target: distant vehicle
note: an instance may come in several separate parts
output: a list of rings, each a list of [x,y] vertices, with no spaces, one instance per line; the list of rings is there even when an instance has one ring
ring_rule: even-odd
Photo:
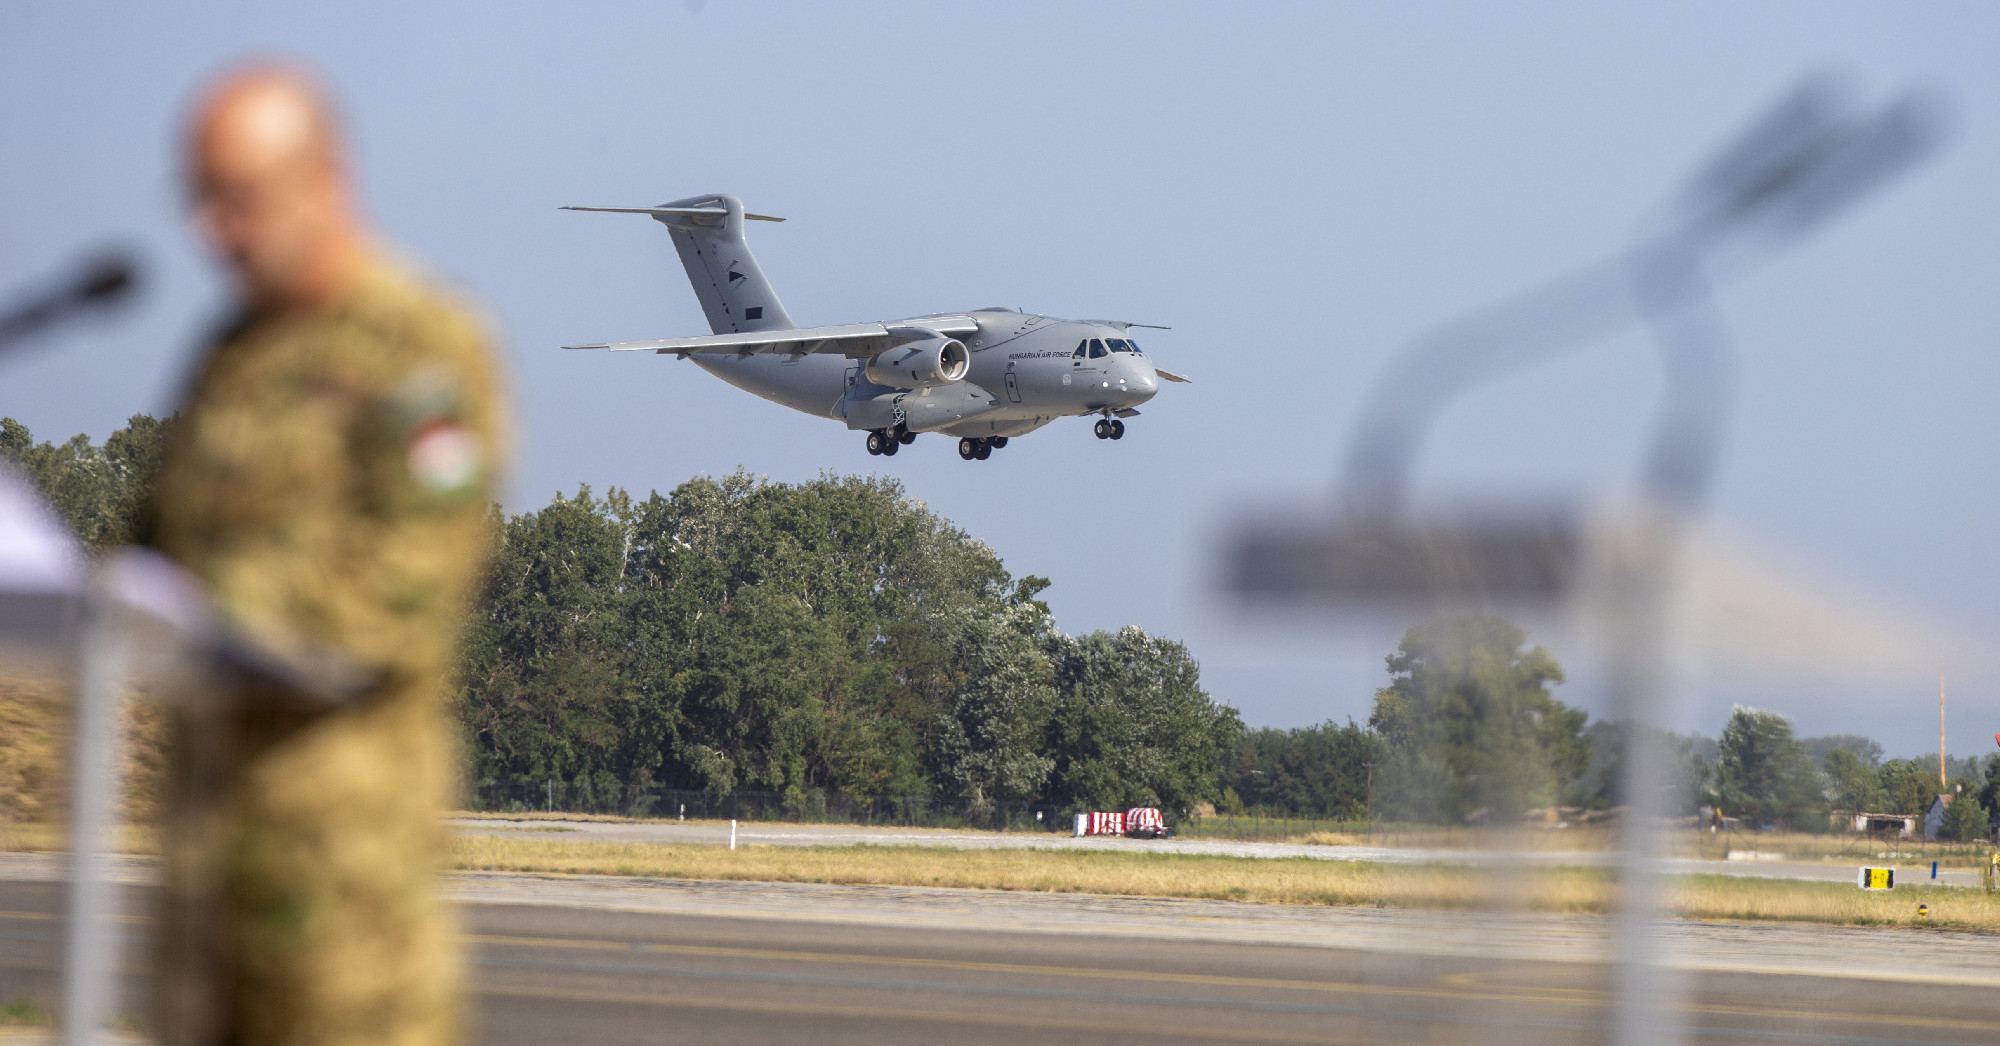
[[[667,227],[713,333],[706,336],[564,346],[575,349],[672,353],[753,394],[814,416],[843,421],[850,430],[865,431],[869,454],[892,455],[926,431],[957,437],[960,457],[983,460],[1010,440],[1063,417],[1098,415],[1093,431],[1098,439],[1120,440],[1137,407],[1154,397],[1161,381],[1190,380],[1155,366],[1128,332],[1151,325],[1105,320],[1065,320],[998,307],[885,321],[796,328],[747,248],[743,222],[784,220],[746,212],[738,198],[718,193],[651,207],[568,207],[563,209],[649,215]]]
[[[1132,838],[1160,839],[1172,837],[1174,831],[1165,824],[1161,811],[1156,808],[1132,808],[1125,813],[1125,835]]]

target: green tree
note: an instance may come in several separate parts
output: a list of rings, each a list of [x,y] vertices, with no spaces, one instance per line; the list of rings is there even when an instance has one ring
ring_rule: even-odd
[[[1329,722],[1315,726],[1292,729],[1265,728],[1246,731],[1225,768],[1223,781],[1238,804],[1268,812],[1358,820],[1368,816],[1374,768],[1382,763],[1384,754],[1379,735],[1349,720],[1344,726]]]
[[[1970,842],[1986,838],[1991,830],[1988,808],[1979,801],[1979,793],[1974,789],[1975,782],[1960,781],[1965,790],[1954,793],[1946,808],[1939,834],[1945,841]]]
[[[1717,791],[1721,806],[1729,813],[1746,818],[1756,825],[1776,824],[1800,830],[1821,831],[1826,827],[1824,788],[1805,746],[1794,736],[1788,719],[1778,713],[1736,706],[1720,738]]]
[[[1590,747],[1583,733],[1587,715],[1554,699],[1549,688],[1564,678],[1555,657],[1543,647],[1525,647],[1526,633],[1500,617],[1486,615],[1438,620],[1409,629],[1387,660],[1391,684],[1377,691],[1370,723],[1392,752],[1392,799],[1404,817],[1458,822],[1480,811],[1502,819],[1517,816],[1523,809],[1554,803],[1590,763]]]
[[[1891,759],[1884,762],[1878,772],[1886,799],[1884,812],[1888,812],[1921,817],[1929,810],[1940,790],[1937,766],[1935,759]]]
[[[1879,811],[1888,803],[1888,796],[1883,787],[1880,773],[1849,748],[1832,748],[1826,752],[1822,765],[1827,781],[1827,797],[1833,808],[1850,812]]]
[[[463,649],[461,719],[469,735],[474,779],[492,776],[562,780],[604,803],[619,805],[630,779],[620,762],[623,725],[618,659],[622,616],[617,584],[624,548],[624,534],[606,506],[582,487],[574,498],[557,497],[542,510],[494,522],[499,538],[484,604],[471,625]]]
[[[143,523],[143,515],[172,424],[138,413],[99,446],[80,434],[62,444],[36,443],[28,428],[11,418],[0,418],[0,459],[23,471],[45,500],[93,553],[137,539]]]
[[[1981,781],[1977,795],[1980,803],[1989,813],[1989,817],[2000,816],[2000,753],[1989,753],[1980,760],[1981,771],[1975,777]]]
[[[1182,817],[1198,803],[1219,797],[1218,775],[1224,755],[1235,745],[1242,726],[1234,710],[1218,704],[1200,687],[1198,667],[1183,645],[1129,626],[1115,633],[1096,632],[1074,638],[1056,634],[1050,638],[1051,658],[1056,667],[1058,703],[1051,731],[1053,766],[1049,795],[1052,801],[1081,808],[1110,809],[1139,805],[1158,806]]]
[[[1045,606],[1022,600],[996,616],[960,610],[948,640],[951,654],[945,668],[953,686],[949,707],[942,713],[937,745],[941,783],[947,791],[976,803],[1038,796],[1056,764],[1045,748],[1057,697],[1054,668],[1047,656],[1052,637]]]
[[[1639,735],[1660,748],[1673,775],[1663,807],[1685,815],[1694,814],[1701,805],[1714,805],[1715,761],[1713,754],[1714,740],[1698,735],[1684,735],[1645,726]],[[1594,722],[1586,732],[1591,751],[1589,770],[1572,785],[1566,800],[1571,804],[1602,809],[1626,804],[1627,750],[1635,729],[1630,721]]]
[[[1863,764],[1871,769],[1879,767],[1885,754],[1880,744],[1865,736],[1852,734],[1840,734],[1801,739],[1802,744],[1816,764],[1824,766],[1829,755],[1835,751],[1844,750],[1854,756]]]
[[[1057,632],[1039,595],[1047,580],[1010,577],[993,551],[909,497],[891,480],[825,476],[804,484],[773,484],[739,473],[719,479],[700,478],[637,502],[616,489],[600,500],[585,489],[536,511],[494,521],[499,547],[482,611],[467,638],[461,711],[477,778],[534,782],[556,778],[603,809],[630,806],[653,787],[774,791],[804,809],[828,793],[917,798],[940,794],[981,806],[1025,799],[1104,803],[1148,801],[1183,809],[1213,792],[1218,754],[1234,742],[1237,720],[1200,690],[1197,669],[1183,647],[1136,632],[1072,639]]]

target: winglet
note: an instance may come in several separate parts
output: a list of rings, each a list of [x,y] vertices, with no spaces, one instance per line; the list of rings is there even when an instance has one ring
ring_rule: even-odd
[[[727,209],[720,207],[608,207],[565,205],[558,209],[577,211],[644,214],[653,216],[664,215],[685,215],[713,217],[727,215]],[[746,213],[742,216],[749,220],[784,222],[783,218]]]

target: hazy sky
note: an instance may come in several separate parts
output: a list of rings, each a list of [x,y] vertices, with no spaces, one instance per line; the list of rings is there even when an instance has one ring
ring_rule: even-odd
[[[145,252],[151,283],[137,308],[0,367],[0,408],[46,438],[107,434],[132,412],[166,412],[222,287],[185,230],[175,140],[191,91],[230,58],[278,52],[323,69],[345,101],[370,209],[394,240],[487,307],[511,360],[524,431],[510,507],[532,508],[581,482],[644,491],[738,468],[790,481],[828,470],[882,472],[997,549],[1014,572],[1049,575],[1059,624],[1072,631],[1134,623],[1190,642],[1211,688],[1257,725],[1365,716],[1396,628],[1243,625],[1214,595],[1212,565],[1226,522],[1261,506],[1307,506],[1324,497],[1365,386],[1394,347],[1436,322],[1617,250],[1706,153],[1810,70],[1841,66],[1871,95],[1928,83],[1957,98],[1957,136],[1934,162],[1720,297],[1743,354],[1737,412],[1719,475],[1715,516],[1728,530],[1895,605],[2000,637],[2000,443],[1994,429],[2000,330],[2000,9],[1988,3],[1171,5],[772,5],[713,0],[705,4],[9,4],[0,9],[0,295],[12,293],[90,245],[122,241]],[[1095,440],[1081,419],[1053,424],[985,462],[960,462],[949,439],[924,438],[892,460],[867,457],[860,435],[750,397],[670,357],[563,354],[558,344],[707,332],[663,230],[641,218],[557,212],[560,203],[638,205],[723,190],[790,222],[753,228],[753,249],[799,323],[834,323],[997,304],[1173,325],[1145,340],[1158,361],[1197,380],[1162,392],[1117,444]],[[1658,387],[1650,348],[1634,336],[1529,371],[1455,406],[1424,453],[1422,485],[1436,494],[1521,488],[1587,497],[1630,487]],[[1688,721],[1713,733],[1733,700],[1792,712],[1802,733],[1865,732],[1906,753],[1935,743],[1934,675],[1781,685],[1722,679],[1697,686]],[[1988,752],[2000,723],[2000,674],[1955,685],[1954,751]],[[1562,696],[1596,708],[1586,669]]]

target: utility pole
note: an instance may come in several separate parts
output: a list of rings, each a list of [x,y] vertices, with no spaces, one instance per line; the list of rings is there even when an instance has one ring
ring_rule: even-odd
[[[1946,786],[1946,751],[1945,728],[1945,676],[1941,673],[1940,678],[1939,701],[1939,771],[1940,787],[1941,793]]]
[[[1365,810],[1368,826],[1368,837],[1372,845],[1374,822],[1372,796],[1372,781],[1374,766],[1373,762],[1364,763],[1366,770],[1366,787]]]

